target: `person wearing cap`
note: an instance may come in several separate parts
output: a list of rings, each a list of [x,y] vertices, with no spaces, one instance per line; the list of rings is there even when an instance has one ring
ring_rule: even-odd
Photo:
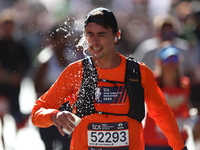
[[[59,132],[63,135],[66,133],[62,130],[66,130],[72,132],[71,136],[70,150],[106,150],[110,149],[121,150],[143,150],[144,148],[143,126],[141,122],[128,116],[128,113],[131,106],[129,102],[130,100],[124,82],[126,67],[126,63],[127,59],[121,54],[116,51],[116,46],[119,42],[121,33],[118,28],[117,21],[113,13],[108,9],[100,7],[95,9],[88,13],[86,17],[83,36],[85,49],[84,52],[86,59],[77,61],[71,64],[64,70],[56,81],[47,92],[40,97],[36,102],[33,108],[31,116],[33,125],[45,128],[54,125],[57,127]],[[168,139],[170,146],[175,150],[186,150],[186,148],[179,132],[178,126],[174,116],[161,91],[154,80],[154,76],[152,72],[145,64],[138,62],[141,75],[141,84],[144,90],[145,102],[150,115],[160,127]],[[74,113],[81,118],[81,122],[76,127],[73,123],[75,119],[70,112]],[[92,82],[93,82],[98,86],[93,86]]]
[[[159,14],[154,17],[152,21],[153,31],[153,37],[149,39],[143,41],[137,46],[132,55],[132,57],[136,58],[137,60],[145,63],[151,70],[155,70],[155,63],[154,61],[158,50],[169,46],[174,46],[180,49],[184,57],[184,59],[182,62],[181,66],[183,67],[183,71],[184,75],[186,75],[192,78],[194,72],[193,68],[193,64],[190,58],[191,58],[192,54],[190,50],[189,42],[183,39],[178,37],[180,28],[180,23],[179,21],[174,15],[170,14]]]
[[[156,62],[157,69],[155,71],[155,79],[164,94],[166,99],[174,114],[178,123],[180,133],[181,133],[182,138],[185,144],[188,138],[188,134],[185,127],[186,123],[189,119],[189,109],[190,97],[189,99],[190,93],[190,80],[187,76],[183,76],[181,71],[180,64],[181,63],[183,58],[181,52],[178,48],[170,46],[159,51],[157,55]],[[164,134],[163,134],[161,130],[155,123],[153,119],[149,117],[148,112],[146,117],[144,129],[145,145],[145,150],[172,150],[172,148],[168,145],[168,141]]]

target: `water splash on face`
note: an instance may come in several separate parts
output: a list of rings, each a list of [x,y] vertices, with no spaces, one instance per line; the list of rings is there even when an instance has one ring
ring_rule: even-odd
[[[83,48],[83,52],[84,56],[89,55],[87,54],[88,44],[84,35],[82,33],[81,38],[78,43],[76,47],[82,47]]]
[[[91,66],[93,66],[92,60],[90,56],[90,53],[89,55],[87,48],[88,50],[88,45],[89,45],[87,41],[86,40],[85,36],[82,34],[81,40],[80,38],[78,45],[77,43],[77,47],[81,46],[83,49],[83,53],[84,57],[88,59]]]

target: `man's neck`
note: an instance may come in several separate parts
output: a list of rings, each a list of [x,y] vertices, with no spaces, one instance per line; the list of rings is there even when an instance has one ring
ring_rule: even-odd
[[[94,60],[95,66],[99,67],[97,68],[106,69],[110,69],[115,68],[120,65],[121,61],[121,57],[116,53],[116,54],[111,56],[111,57],[108,58],[110,59],[102,59]]]

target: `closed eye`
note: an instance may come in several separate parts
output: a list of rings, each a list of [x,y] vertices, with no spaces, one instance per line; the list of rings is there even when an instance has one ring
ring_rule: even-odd
[[[102,34],[99,34],[99,36],[103,37],[107,34],[104,33],[100,33]]]
[[[88,32],[87,31],[86,36],[93,36],[94,34],[90,32]]]

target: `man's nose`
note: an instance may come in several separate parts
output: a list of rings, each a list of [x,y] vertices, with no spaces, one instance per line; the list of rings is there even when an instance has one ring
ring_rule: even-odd
[[[98,36],[93,36],[92,42],[95,43],[99,43],[99,41],[100,41]]]

